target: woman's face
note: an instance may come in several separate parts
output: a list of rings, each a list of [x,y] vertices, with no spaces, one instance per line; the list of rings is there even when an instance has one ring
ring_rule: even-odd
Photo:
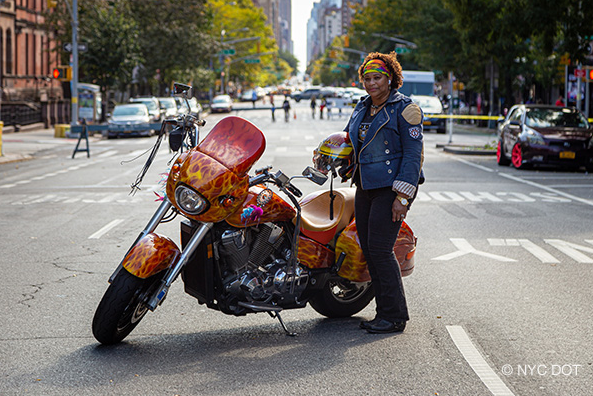
[[[372,72],[364,75],[363,78],[363,84],[365,89],[369,95],[373,98],[379,98],[390,95],[389,94],[390,89],[389,84],[389,78],[385,74],[377,72]]]

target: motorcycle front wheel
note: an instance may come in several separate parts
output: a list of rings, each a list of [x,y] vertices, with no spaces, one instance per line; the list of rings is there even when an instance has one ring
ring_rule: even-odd
[[[327,282],[319,293],[310,299],[310,303],[314,310],[323,315],[329,318],[349,317],[359,312],[367,306],[374,297],[374,290],[371,282],[355,283],[342,278],[337,279],[332,279]]]
[[[149,291],[162,279],[162,274],[158,274],[146,279],[139,278],[131,274],[126,269],[121,269],[108,288],[98,306],[93,319],[92,326],[93,336],[101,343],[107,345],[115,344],[121,342],[138,324],[148,311],[148,308],[145,303]]]

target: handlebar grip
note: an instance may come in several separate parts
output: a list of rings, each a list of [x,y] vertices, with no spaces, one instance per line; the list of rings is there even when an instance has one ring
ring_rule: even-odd
[[[271,167],[273,166],[269,165],[255,170],[255,172],[257,175],[262,174],[267,171],[273,168]]]
[[[289,191],[294,195],[299,198],[302,197],[302,193],[297,187],[290,183],[286,185],[286,187],[288,191]]]
[[[253,186],[259,184],[260,184],[267,180],[269,176],[266,174],[259,174],[255,176],[254,176],[249,179],[249,186]]]

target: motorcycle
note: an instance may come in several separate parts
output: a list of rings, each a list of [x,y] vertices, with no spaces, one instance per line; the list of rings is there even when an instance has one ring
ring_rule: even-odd
[[[358,240],[354,218],[354,188],[333,189],[334,168],[330,190],[315,192],[300,200],[302,193],[292,182],[297,179],[306,179],[321,186],[328,180],[328,175],[309,165],[301,175],[290,177],[279,170],[273,173],[271,167],[263,167],[250,176],[248,172],[265,151],[265,135],[248,120],[235,116],[223,118],[200,143],[198,129],[206,123],[189,114],[164,120],[156,143],[141,173],[132,187],[137,188],[154,158],[163,137],[168,134],[170,149],[179,153],[170,170],[163,199],[156,211],[109,279],[109,285],[93,317],[92,330],[95,337],[101,344],[115,344],[127,337],[149,311],[154,311],[165,299],[172,283],[181,275],[185,291],[207,307],[230,315],[241,316],[250,313],[266,312],[273,318],[277,318],[286,334],[292,335],[279,314],[284,309],[303,308],[308,304],[321,315],[332,318],[352,316],[366,307],[374,297],[373,287]],[[409,226],[403,223],[394,248],[403,277],[413,272],[417,239]],[[171,220],[181,214],[181,248],[169,237],[154,232],[158,225]],[[187,100],[191,95],[191,86],[174,83],[174,94]],[[290,203],[280,196],[280,192],[286,196]]]

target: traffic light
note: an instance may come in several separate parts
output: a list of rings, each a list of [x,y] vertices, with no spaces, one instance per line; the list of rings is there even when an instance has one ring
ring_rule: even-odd
[[[349,37],[350,36],[346,35],[344,37],[344,47],[349,47]]]
[[[52,77],[61,81],[70,81],[72,78],[72,68],[69,66],[59,66],[55,68],[54,68],[52,72]]]
[[[47,0],[47,8],[56,8],[58,3],[58,0]]]

